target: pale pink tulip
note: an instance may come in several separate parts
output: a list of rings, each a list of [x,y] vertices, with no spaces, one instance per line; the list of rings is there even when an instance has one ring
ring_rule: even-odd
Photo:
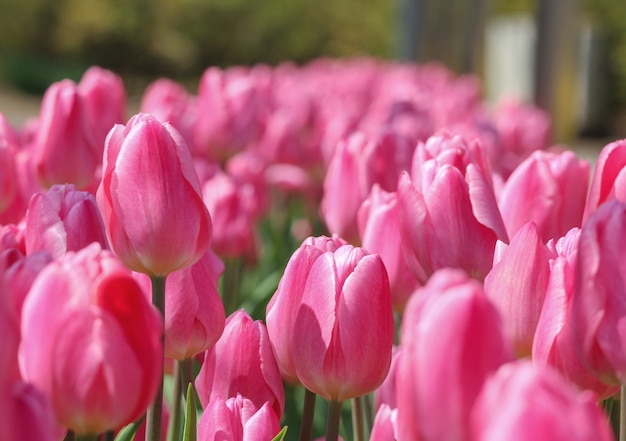
[[[301,304],[308,276],[316,260],[327,252],[335,252],[340,246],[347,245],[345,241],[337,237],[322,237],[308,237],[292,255],[286,267],[277,289],[267,305],[266,312],[266,324],[269,337],[281,374],[285,380],[291,383],[299,383],[293,356],[293,344],[294,328],[299,325],[296,319],[297,311]]]
[[[398,420],[398,439],[427,441],[450,440],[462,441],[471,439],[469,435],[471,410],[486,378],[503,364],[512,358],[511,350],[503,335],[501,319],[496,309],[484,294],[481,284],[459,270],[446,269],[436,272],[426,285],[418,290],[408,303],[403,318],[401,337],[401,352],[396,377]]]
[[[32,196],[26,216],[25,233],[26,252],[29,254],[40,251],[47,251],[55,258],[59,257],[68,251],[78,251],[93,242],[97,242],[104,248],[108,247],[103,221],[94,195],[88,192],[79,190],[71,184],[53,186],[45,193],[39,193]]]
[[[497,308],[503,319],[503,327],[506,338],[510,341],[517,356],[522,357],[530,355],[536,327],[542,308],[547,288],[550,268],[549,259],[554,256],[543,243],[536,226],[532,221],[525,225],[512,237],[510,246],[498,241],[494,266],[487,275],[484,282],[484,289],[487,296]]]
[[[205,409],[198,423],[198,441],[220,441],[224,440],[235,441],[271,441],[281,430],[278,418],[273,411],[269,403],[258,406],[247,397],[237,394],[236,396],[225,399],[220,396],[215,396]]]
[[[190,266],[174,272],[168,276],[165,288],[165,356],[179,360],[187,359],[207,350],[217,342],[223,331],[225,320],[224,306],[217,290],[219,278],[224,269],[224,263],[210,250],[197,262]],[[141,285],[148,297],[151,290],[151,281],[145,274],[135,273],[135,277]]]
[[[525,224],[530,221],[536,224],[544,243],[553,238],[557,239],[563,236],[572,228],[581,226],[589,178],[589,162],[579,159],[571,150],[558,153],[541,151],[535,151],[515,169],[506,182],[499,196],[499,205],[508,234],[511,238]]]
[[[216,344],[206,352],[201,369],[196,379],[196,386],[200,400],[205,409],[211,401],[219,397],[232,398],[240,394],[252,401],[256,406],[261,407],[266,401],[278,418],[282,417],[285,403],[284,390],[279,370],[274,357],[265,326],[261,321],[255,321],[243,310],[238,310],[227,318],[223,334]]]
[[[57,422],[81,435],[96,434],[122,426],[138,419],[154,399],[161,378],[162,328],[158,311],[152,307],[128,270],[110,252],[101,250],[98,244],[93,244],[77,253],[69,252],[42,270],[33,284],[22,308],[21,334],[22,338],[19,350],[19,365],[23,378],[42,390],[52,403]]]
[[[117,125],[109,134],[105,148],[102,179],[97,194],[97,202],[102,213],[110,246],[118,257],[132,270],[156,276],[164,276],[174,271],[191,265],[207,252],[211,236],[211,219],[202,199],[200,184],[188,149],[180,135],[167,123],[163,124],[149,114],[138,114],[129,120],[127,126]]]
[[[614,439],[609,423],[597,402],[597,396],[589,391],[579,392],[548,366],[531,363],[530,361],[517,361],[503,366],[490,378],[486,381],[472,412],[472,439],[476,441],[525,441],[529,440],[544,441],[609,441]]]
[[[43,98],[39,120],[37,136],[34,142],[32,154],[36,173],[41,184],[45,187],[50,187],[55,184],[71,183],[82,189],[91,188],[95,182],[95,173],[102,160],[102,149],[97,146],[96,141],[90,127],[85,103],[75,83],[70,80],[64,80],[53,84],[48,88]]]
[[[379,256],[349,245],[344,245],[333,251],[329,250],[318,256],[310,265],[302,291],[300,304],[296,310],[292,341],[293,361],[297,377],[307,389],[329,400],[340,402],[370,393],[382,384],[389,371],[393,341],[393,317],[388,279],[383,263]]]

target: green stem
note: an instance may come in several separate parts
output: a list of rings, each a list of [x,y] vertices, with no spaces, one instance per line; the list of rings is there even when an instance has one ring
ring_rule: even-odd
[[[168,434],[167,441],[176,441],[180,439],[181,432],[182,412],[181,403],[183,391],[182,383],[179,377],[180,365],[178,361],[174,366],[174,371],[172,375],[173,379],[173,391],[172,395],[171,418],[168,428]]]
[[[328,401],[327,425],[326,430],[326,441],[338,441],[340,423],[341,419],[341,411],[342,403],[335,400]]]
[[[97,441],[98,437],[98,435],[79,435],[81,436],[76,435],[75,440],[78,441]]]
[[[147,412],[146,421],[146,441],[160,441],[162,413],[163,392],[164,352],[160,356],[161,380],[155,399]],[[152,288],[152,303],[161,314],[163,325],[165,322],[165,292],[166,276],[151,276]],[[164,335],[161,336],[162,342],[162,351],[164,351]]]
[[[305,388],[305,392],[303,409],[301,425],[300,430],[300,441],[310,441],[312,438],[314,415],[315,408],[316,394],[313,392]]]
[[[365,417],[366,433],[371,433],[373,426],[374,415],[372,401],[372,395],[367,395],[363,397],[363,409]]]
[[[352,411],[353,431],[354,435],[353,436],[353,441],[364,441],[364,432],[363,409],[363,404],[362,397],[356,397],[352,399]]]
[[[226,266],[224,272],[223,297],[226,315],[227,316],[234,312],[239,305],[239,298],[240,282],[243,265],[243,258],[229,259],[225,262]]]
[[[194,384],[193,363],[195,359],[189,358],[178,362],[180,375],[180,381],[182,386],[183,396],[186,401],[187,395],[188,386],[190,383]]]
[[[619,411],[619,441],[626,441],[626,386],[622,385],[622,390],[621,390],[619,406],[620,406]]]

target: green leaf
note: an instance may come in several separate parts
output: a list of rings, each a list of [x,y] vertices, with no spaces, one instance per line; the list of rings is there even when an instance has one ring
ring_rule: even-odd
[[[144,421],[144,418],[141,419],[124,427],[124,428],[120,430],[114,441],[133,441],[136,433],[139,428]]]
[[[288,427],[286,426],[282,428],[282,430],[271,440],[274,441],[283,441],[286,435]]]
[[[186,415],[183,436],[183,441],[197,441],[197,410],[195,396],[195,391],[192,383],[189,383],[187,393],[187,398]]]

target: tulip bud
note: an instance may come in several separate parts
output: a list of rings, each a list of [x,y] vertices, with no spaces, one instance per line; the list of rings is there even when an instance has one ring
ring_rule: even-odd
[[[211,236],[211,220],[203,201],[200,185],[188,148],[178,133],[167,123],[163,124],[148,114],[138,114],[129,120],[127,126],[117,125],[109,134],[105,147],[102,181],[97,193],[97,201],[102,213],[110,246],[117,256],[132,270],[155,276],[162,276],[195,263],[208,249]]]

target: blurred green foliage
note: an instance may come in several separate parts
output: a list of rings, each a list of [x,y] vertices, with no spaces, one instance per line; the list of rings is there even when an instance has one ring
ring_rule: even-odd
[[[248,65],[262,62],[272,64],[287,60],[304,62],[320,56],[333,56],[337,57],[367,55],[386,57],[390,55],[395,2],[387,0],[335,0],[331,2],[308,0],[275,0],[269,1],[225,0],[0,0],[0,51],[5,72],[17,69],[17,77],[34,67],[42,76],[57,77],[64,67],[70,66],[66,76],[72,77],[76,67],[97,64],[127,76],[146,77],[168,76],[177,78],[197,77],[207,66]],[[32,81],[37,89],[40,78],[22,78],[22,82]]]

